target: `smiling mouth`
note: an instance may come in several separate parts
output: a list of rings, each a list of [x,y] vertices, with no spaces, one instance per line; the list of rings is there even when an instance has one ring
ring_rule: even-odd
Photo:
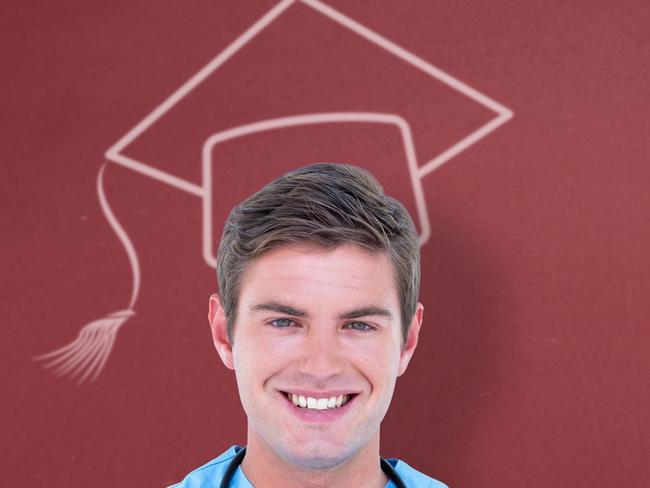
[[[356,394],[347,394],[336,396],[318,398],[285,392],[283,392],[286,398],[297,407],[309,410],[324,410],[340,408],[348,403]]]

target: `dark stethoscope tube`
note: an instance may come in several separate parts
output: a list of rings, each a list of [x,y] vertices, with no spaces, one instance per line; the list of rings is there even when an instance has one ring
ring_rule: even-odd
[[[237,469],[241,464],[244,458],[247,449],[244,447],[237,452],[230,462],[225,472],[220,485],[220,488],[229,488],[230,483]],[[380,458],[380,465],[382,470],[395,485],[398,488],[407,488],[406,485],[389,462],[385,458]]]

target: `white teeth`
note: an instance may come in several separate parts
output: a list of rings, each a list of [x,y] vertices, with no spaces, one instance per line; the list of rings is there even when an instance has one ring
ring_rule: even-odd
[[[289,393],[287,395],[290,401],[295,405],[304,408],[315,410],[323,410],[333,408],[338,408],[340,407],[349,401],[350,395],[344,395],[334,396],[327,398],[317,398]]]

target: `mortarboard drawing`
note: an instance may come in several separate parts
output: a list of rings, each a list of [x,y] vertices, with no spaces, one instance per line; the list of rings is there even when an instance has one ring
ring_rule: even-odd
[[[101,209],[126,251],[132,271],[132,293],[127,307],[83,326],[74,342],[38,357],[58,375],[76,378],[79,383],[97,378],[108,361],[118,330],[135,314],[134,309],[140,289],[140,266],[135,248],[110,207],[103,186],[104,173],[108,164],[116,163],[202,200],[202,252],[205,263],[215,268],[215,182],[214,173],[224,162],[218,153],[224,145],[240,139],[288,130],[314,129],[351,124],[387,127],[397,131],[403,159],[390,171],[399,172],[410,185],[412,206],[422,245],[428,240],[431,231],[422,184],[423,178],[492,132],[512,117],[512,111],[482,93],[319,0],[283,0],[278,3],[108,149],[97,179],[97,191]],[[199,154],[198,171],[192,167],[175,163],[169,154],[156,152],[155,137],[165,137],[188,125],[198,128],[180,138],[179,155]],[[461,109],[471,113],[469,133],[466,126],[439,130],[441,118],[447,124]],[[219,110],[207,110],[200,96],[210,100]],[[237,59],[242,59],[244,70],[233,75]],[[315,53],[313,45],[327,46],[326,52]],[[238,79],[236,85],[223,82],[229,76]],[[308,31],[311,44],[300,43]],[[197,113],[201,123],[195,124]]]

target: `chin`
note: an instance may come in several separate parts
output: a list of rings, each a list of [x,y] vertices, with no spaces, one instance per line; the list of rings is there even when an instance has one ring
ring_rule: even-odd
[[[284,457],[286,461],[299,468],[311,470],[329,470],[346,463],[355,454],[348,445],[347,448],[336,448],[333,446],[313,446],[308,448],[284,450]]]

